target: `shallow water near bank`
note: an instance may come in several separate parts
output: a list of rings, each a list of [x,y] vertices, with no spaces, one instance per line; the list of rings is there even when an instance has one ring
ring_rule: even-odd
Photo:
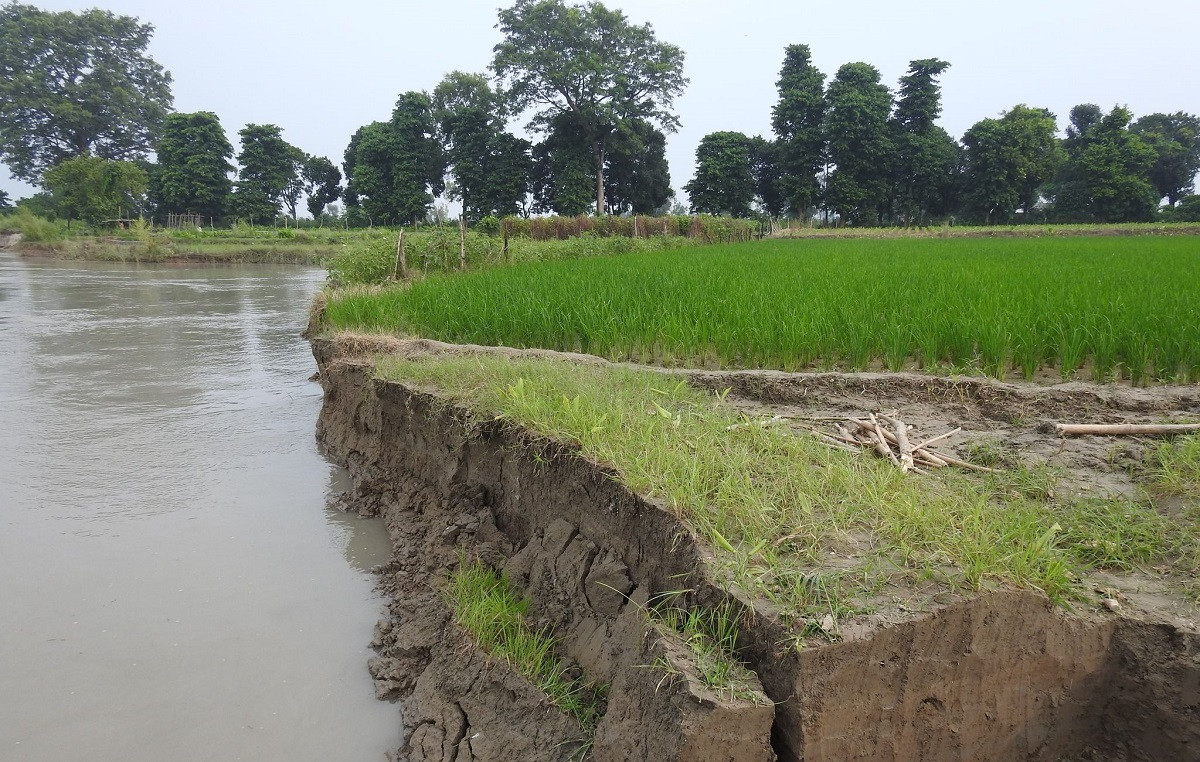
[[[0,757],[6,760],[247,759],[378,759],[399,744],[398,709],[375,700],[366,665],[371,629],[381,607],[369,569],[388,557],[388,539],[379,522],[347,516],[327,507],[327,497],[343,488],[343,474],[318,453],[312,436],[322,390],[308,378],[316,367],[300,334],[322,270],[261,266],[208,268],[27,261],[0,251]]]

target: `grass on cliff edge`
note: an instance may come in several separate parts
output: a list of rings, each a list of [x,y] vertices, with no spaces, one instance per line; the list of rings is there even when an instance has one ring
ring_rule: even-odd
[[[1019,469],[983,479],[946,471],[916,479],[874,459],[830,450],[812,439],[781,430],[747,423],[719,398],[657,373],[620,367],[584,366],[553,359],[470,356],[409,359],[381,357],[376,370],[381,377],[430,387],[483,413],[512,421],[553,439],[576,444],[585,456],[615,468],[624,484],[670,507],[715,548],[719,562],[738,584],[773,601],[786,616],[804,617],[811,626],[827,612],[835,617],[861,610],[862,602],[889,582],[934,581],[973,591],[1002,583],[1040,590],[1061,604],[1081,593],[1079,580],[1090,568],[1131,569],[1152,563],[1196,566],[1195,523],[1158,514],[1150,502],[1126,500],[1066,500],[1053,497],[1052,473]]]
[[[565,666],[554,656],[554,640],[548,631],[533,629],[525,618],[528,602],[518,597],[503,577],[477,561],[469,563],[463,559],[449,580],[447,592],[457,622],[476,642],[488,654],[511,664],[532,683],[544,692],[553,704],[576,720],[587,734],[594,732],[598,709],[589,689],[581,682],[568,677]]]

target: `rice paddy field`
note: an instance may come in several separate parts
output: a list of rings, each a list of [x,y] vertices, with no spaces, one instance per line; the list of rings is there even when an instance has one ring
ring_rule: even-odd
[[[378,289],[346,289],[330,293],[325,318],[333,329],[418,335],[450,342],[580,351],[612,359],[673,365],[807,369],[920,369],[1011,376],[1128,380],[1134,383],[1200,381],[1200,236],[1141,236],[999,239],[777,240],[565,261],[540,262],[462,274],[431,276],[415,283]]]

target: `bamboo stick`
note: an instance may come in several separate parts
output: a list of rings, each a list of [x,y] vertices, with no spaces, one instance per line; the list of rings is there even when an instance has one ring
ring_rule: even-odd
[[[932,438],[928,439],[912,448],[914,454],[919,451],[923,450],[934,443],[940,441],[944,440],[962,431],[961,427]]]
[[[1063,436],[1074,435],[1125,436],[1166,436],[1200,432],[1200,424],[1115,424],[1111,425],[1095,424],[1056,424],[1057,433]]]
[[[897,449],[899,450],[899,461],[902,472],[907,472],[915,467],[911,445],[908,439],[906,426],[902,420],[897,417],[885,416],[884,420],[892,426],[895,432]]]

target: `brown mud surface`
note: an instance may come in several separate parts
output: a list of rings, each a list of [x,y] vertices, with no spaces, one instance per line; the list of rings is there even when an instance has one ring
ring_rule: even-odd
[[[708,548],[673,514],[622,486],[609,470],[560,445],[450,402],[435,392],[374,378],[372,355],[516,351],[452,346],[430,341],[351,336],[313,341],[325,397],[317,437],[354,477],[347,507],[385,517],[396,551],[382,578],[392,602],[373,643],[379,655],[370,664],[380,697],[403,701],[406,742],[397,760],[846,760],[1101,760],[1200,759],[1200,640],[1196,610],[1154,580],[1113,576],[1124,603],[1120,612],[1056,610],[1042,595],[1013,589],[938,598],[847,622],[840,642],[795,644],[795,637],[764,602],[743,599],[716,582]],[[784,417],[780,424],[803,429],[824,418],[894,409],[923,436],[963,427],[945,450],[977,458],[981,441],[994,456],[1063,468],[1067,488],[1119,493],[1134,488],[1124,464],[1143,444],[1126,440],[1066,439],[1043,432],[1048,422],[1160,422],[1197,418],[1200,392],[1196,387],[1132,388],[1069,384],[1046,387],[901,374],[788,374],[768,372],[686,372],[692,384],[722,390],[751,417]],[[578,726],[508,665],[488,659],[454,623],[441,589],[464,552],[502,571],[528,600],[535,625],[553,628],[561,656],[607,690],[606,711],[591,743]],[[683,644],[646,626],[645,604],[658,594],[686,589],[688,606],[736,605],[742,613],[739,654],[761,685],[738,699],[709,690],[697,677]]]

